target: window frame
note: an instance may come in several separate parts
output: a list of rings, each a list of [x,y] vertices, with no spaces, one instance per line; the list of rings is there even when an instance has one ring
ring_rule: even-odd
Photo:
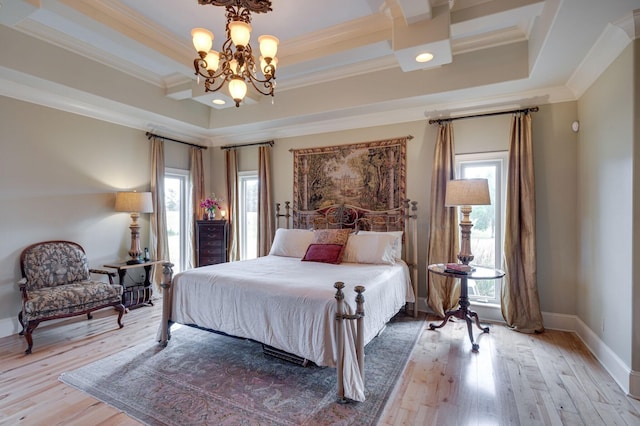
[[[188,229],[190,204],[189,201],[190,197],[189,190],[190,185],[189,181],[190,177],[190,171],[183,169],[165,167],[165,181],[168,178],[179,179],[180,183],[181,197],[181,202],[179,207],[180,223],[179,230],[180,234],[179,247],[180,252],[179,255],[180,263],[174,266],[176,273],[188,269],[188,252],[189,244],[188,240],[191,234]],[[169,252],[169,256],[171,257],[171,252]]]
[[[504,239],[506,212],[506,191],[508,160],[508,151],[496,151],[492,152],[455,154],[455,161],[456,177],[463,178],[463,170],[465,166],[485,165],[497,167],[494,185],[496,189],[495,193],[500,195],[494,197],[491,204],[494,204],[495,218],[496,223],[495,230],[494,255],[495,253],[494,265],[485,265],[498,269],[502,269],[502,265],[504,253]],[[494,286],[495,298],[491,299],[481,296],[469,294],[470,301],[483,304],[500,304],[500,299],[502,279],[493,279]],[[471,236],[473,240],[473,228]]]
[[[255,180],[259,186],[260,183],[257,169],[254,171],[244,171],[238,173],[239,203],[238,202],[239,210],[239,228],[238,226],[240,242],[239,243],[240,259],[244,260],[248,259],[247,249],[248,250],[247,232],[248,224],[246,206],[245,208],[246,200],[246,195],[247,191],[246,188],[248,180]],[[256,255],[257,257],[257,242],[256,240],[255,249]]]

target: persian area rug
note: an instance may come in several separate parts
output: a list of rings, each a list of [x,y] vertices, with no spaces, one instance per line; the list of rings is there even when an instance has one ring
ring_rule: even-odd
[[[60,376],[61,381],[78,389],[144,423],[152,425],[372,425],[378,421],[387,401],[403,371],[412,350],[425,324],[423,314],[415,319],[400,312],[387,326],[385,330],[365,347],[365,381],[367,392],[366,402],[336,403],[336,369],[316,366],[301,367],[263,354],[261,344],[251,341],[234,338],[190,327],[172,327],[172,337],[167,347],[163,349],[154,341],[138,345]]]

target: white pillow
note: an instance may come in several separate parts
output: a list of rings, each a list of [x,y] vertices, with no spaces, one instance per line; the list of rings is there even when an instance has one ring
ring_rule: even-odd
[[[395,256],[394,243],[397,237],[393,235],[375,234],[363,234],[360,233],[350,236],[347,242],[345,252],[342,261],[350,263],[385,264],[395,264]]]
[[[387,231],[389,232],[381,231],[358,231],[358,235],[365,235],[369,234],[372,235],[391,235],[395,237],[395,240],[393,244],[394,252],[395,259],[400,260],[402,259],[403,250],[402,249],[402,241],[403,231]]]
[[[269,254],[277,256],[302,258],[305,254],[314,237],[314,232],[309,230],[297,229],[293,229],[277,228],[275,236]]]

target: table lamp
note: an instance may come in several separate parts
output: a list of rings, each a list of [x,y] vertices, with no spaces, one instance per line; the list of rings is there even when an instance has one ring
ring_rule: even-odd
[[[121,191],[116,194],[115,210],[119,212],[128,212],[131,216],[132,222],[129,227],[131,231],[131,247],[128,253],[131,258],[127,262],[127,264],[135,264],[145,262],[140,258],[142,253],[140,246],[140,227],[137,221],[140,213],[153,213],[153,207],[151,192]]]
[[[448,181],[445,196],[445,207],[456,207],[460,206],[463,217],[459,224],[461,231],[461,248],[457,259],[463,264],[467,265],[472,261],[474,257],[471,252],[470,245],[470,241],[471,229],[473,225],[469,217],[472,211],[472,205],[490,205],[491,203],[487,179],[456,179]]]

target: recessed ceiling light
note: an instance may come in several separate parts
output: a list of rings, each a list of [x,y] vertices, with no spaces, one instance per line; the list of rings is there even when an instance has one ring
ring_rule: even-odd
[[[213,98],[212,103],[219,105],[224,105],[226,102],[222,99],[214,99]]]
[[[433,54],[428,52],[423,52],[425,53],[418,54],[415,59],[418,62],[422,63],[430,61],[434,58],[434,55]]]

